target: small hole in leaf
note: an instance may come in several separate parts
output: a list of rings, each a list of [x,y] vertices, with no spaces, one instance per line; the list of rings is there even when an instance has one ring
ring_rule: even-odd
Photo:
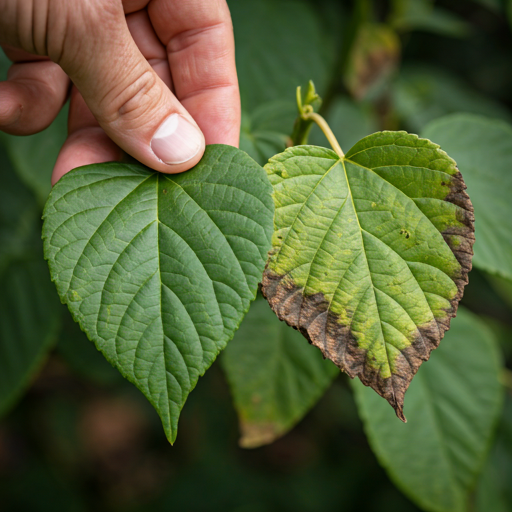
[[[407,230],[402,228],[400,232],[400,235],[404,235],[406,239],[409,239],[410,238],[410,234]]]

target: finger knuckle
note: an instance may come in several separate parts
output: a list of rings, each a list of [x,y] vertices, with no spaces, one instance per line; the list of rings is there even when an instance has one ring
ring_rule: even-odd
[[[114,124],[120,122],[128,122],[138,128],[148,122],[148,114],[159,104],[162,99],[162,94],[161,89],[158,85],[156,76],[151,70],[145,70],[136,79],[131,81],[128,85],[123,84],[112,87],[102,99],[100,103],[100,109],[103,114],[103,121],[109,124]]]

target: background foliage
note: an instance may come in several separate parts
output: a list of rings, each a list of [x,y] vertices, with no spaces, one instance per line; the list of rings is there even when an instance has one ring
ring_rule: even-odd
[[[400,424],[385,401],[340,374],[296,333],[278,322],[259,298],[221,359],[200,381],[183,410],[177,444],[171,448],[163,436],[159,419],[142,395],[105,361],[70,318],[66,308],[60,305],[41,255],[40,214],[49,190],[49,178],[59,147],[65,137],[65,112],[43,133],[21,139],[0,134],[0,428],[0,496],[3,511],[145,510],[236,511],[451,511],[504,512],[512,509],[512,375],[505,367],[512,365],[512,177],[512,64],[512,2],[505,0],[452,1],[394,0],[387,2],[323,0],[231,0],[243,109],[241,147],[262,164],[285,147],[295,116],[295,86],[313,79],[324,102],[322,109],[345,152],[362,137],[379,129],[405,129],[437,141],[459,164],[475,207],[476,222],[475,266],[458,317],[430,363],[424,364],[405,399],[408,426]],[[249,451],[237,447],[238,429],[231,393],[239,416],[243,446],[260,446],[288,432],[274,443]],[[312,131],[310,143],[327,145],[320,131]],[[0,78],[4,78],[9,63],[0,55]]]

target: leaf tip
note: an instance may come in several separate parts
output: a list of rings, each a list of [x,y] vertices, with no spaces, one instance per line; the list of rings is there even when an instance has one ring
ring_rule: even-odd
[[[241,420],[240,425],[241,436],[239,440],[239,447],[248,449],[257,448],[271,443],[281,436],[283,432],[280,432],[276,429],[276,425],[272,423],[259,423]]]
[[[404,423],[407,423],[407,420],[403,412],[403,403],[395,403],[393,406],[394,409],[397,417]]]

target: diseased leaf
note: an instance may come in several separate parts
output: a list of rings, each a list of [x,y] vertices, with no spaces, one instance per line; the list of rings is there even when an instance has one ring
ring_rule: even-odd
[[[239,418],[241,434],[240,445],[246,448],[253,448],[270,443],[288,432],[309,410],[323,394],[334,378],[339,374],[339,370],[329,361],[323,359],[319,351],[304,342],[302,335],[278,320],[263,298],[257,298],[235,336],[222,355],[221,362],[230,386]]]
[[[362,139],[343,159],[330,150],[312,146],[293,147],[271,159],[266,169],[274,189],[275,212],[273,246],[263,279],[263,293],[280,319],[297,328],[330,359],[351,377],[357,376],[390,402],[400,418],[405,421],[402,410],[404,393],[420,365],[438,345],[456,312],[471,265],[473,234],[473,212],[462,178],[453,160],[431,142],[403,132],[380,132]]]
[[[391,28],[384,24],[364,23],[360,27],[349,54],[345,76],[345,82],[348,89],[355,98],[360,100],[380,89],[395,69],[400,56],[400,41],[397,35]]]
[[[388,408],[376,395],[354,380],[353,385],[357,404],[371,447],[395,484],[424,510],[434,512],[466,512],[468,495],[484,462],[500,411],[502,400],[502,388],[498,380],[501,364],[499,352],[491,331],[472,313],[460,307],[458,316],[446,338],[427,363],[420,369],[407,394],[408,425],[396,421]]]
[[[432,122],[423,130],[423,135],[442,145],[457,161],[459,167],[464,176],[476,213],[476,238],[474,264],[477,268],[499,275],[508,279],[512,279],[512,206],[510,194],[512,189],[512,127],[503,121],[493,120],[469,114],[455,114]]]
[[[152,172],[142,166],[114,163],[92,165],[72,171],[60,180],[54,188],[45,208],[43,233],[46,257],[60,296],[82,328],[110,362],[145,394],[160,415],[168,440],[175,442],[179,414],[188,394],[233,335],[255,295],[270,242],[273,208],[268,181],[262,168],[240,150],[229,146],[208,146],[201,162],[191,171],[176,175],[166,175]]]

